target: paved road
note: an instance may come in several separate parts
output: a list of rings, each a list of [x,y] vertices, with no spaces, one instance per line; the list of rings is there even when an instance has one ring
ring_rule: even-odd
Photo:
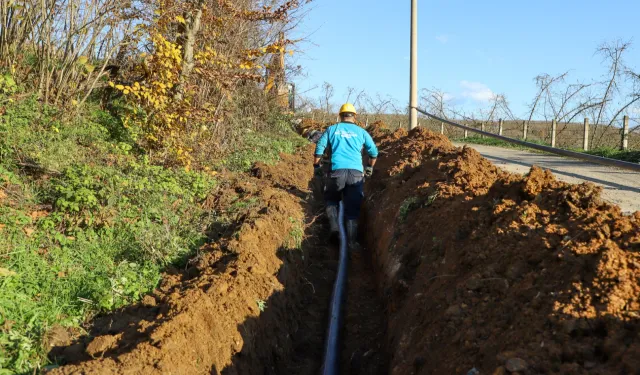
[[[551,170],[558,179],[571,183],[591,182],[604,187],[603,198],[608,201],[619,205],[623,211],[628,213],[640,211],[640,173],[600,165],[568,158],[547,154],[489,146],[469,144],[497,166],[509,172],[526,174],[533,164],[542,168]],[[464,143],[457,143],[461,147]]]

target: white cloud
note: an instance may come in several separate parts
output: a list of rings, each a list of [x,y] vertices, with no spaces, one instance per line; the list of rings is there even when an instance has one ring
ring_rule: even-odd
[[[460,82],[461,89],[463,89],[462,96],[466,98],[470,98],[476,101],[483,102],[487,102],[491,100],[495,97],[495,93],[484,84],[477,82],[472,82],[464,80]]]
[[[443,101],[447,102],[450,101],[454,100],[456,97],[453,95],[448,93],[444,93],[443,96]]]
[[[449,36],[445,34],[440,34],[435,37],[436,40],[443,44],[447,44],[449,40]]]

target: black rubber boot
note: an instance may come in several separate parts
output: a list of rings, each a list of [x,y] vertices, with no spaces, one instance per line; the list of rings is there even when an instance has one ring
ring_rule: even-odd
[[[347,229],[347,233],[348,245],[350,251],[357,251],[361,248],[358,242],[358,220],[349,220],[346,225]]]
[[[328,217],[330,228],[330,238],[331,242],[335,242],[339,241],[339,228],[338,211],[338,207],[334,206],[328,206],[326,209],[327,219]]]

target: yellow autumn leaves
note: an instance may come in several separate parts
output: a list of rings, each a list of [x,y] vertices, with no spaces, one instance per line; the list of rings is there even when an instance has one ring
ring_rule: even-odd
[[[167,106],[172,99],[171,89],[177,84],[178,77],[182,61],[181,48],[175,44],[168,41],[161,35],[155,34],[152,39],[155,48],[155,52],[149,60],[149,69],[153,72],[152,76],[141,82],[136,81],[129,85],[117,84],[110,82],[110,86],[120,91],[126,96],[144,108],[152,109],[160,114],[170,124],[179,116],[169,113],[163,116],[161,113],[167,110]]]

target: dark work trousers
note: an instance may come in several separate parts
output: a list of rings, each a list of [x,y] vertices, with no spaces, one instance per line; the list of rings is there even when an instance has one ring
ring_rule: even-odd
[[[349,169],[340,169],[331,172],[326,184],[324,194],[325,201],[327,206],[337,206],[342,199],[345,209],[345,220],[359,220],[361,205],[364,198],[364,176],[361,171]]]

